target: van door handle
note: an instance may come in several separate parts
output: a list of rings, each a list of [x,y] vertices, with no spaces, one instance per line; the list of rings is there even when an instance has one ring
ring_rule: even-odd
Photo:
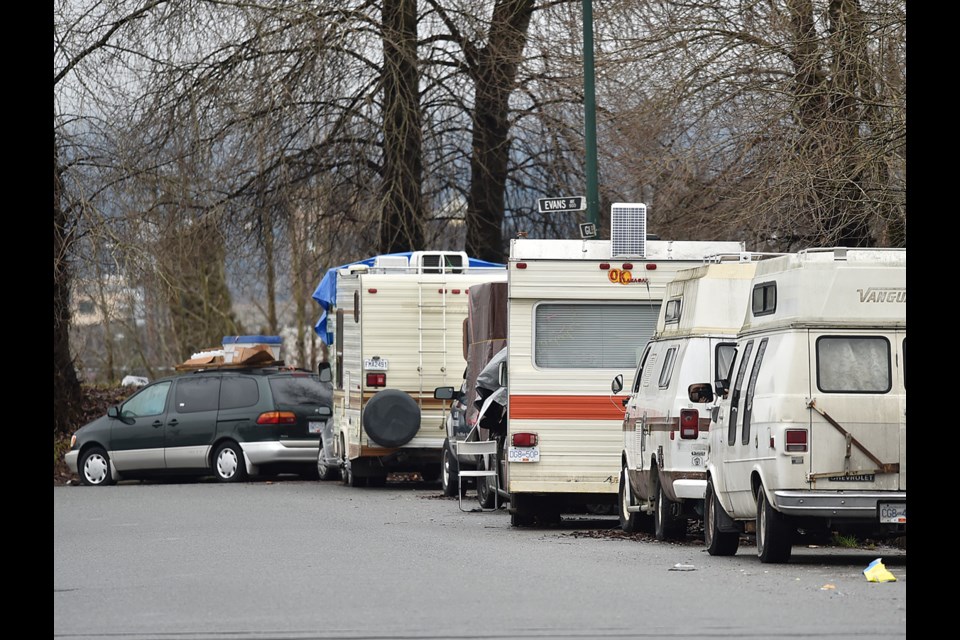
[[[162,421],[158,420],[154,422],[153,421],[152,426],[155,428],[159,428],[161,425],[162,427]]]
[[[174,427],[178,425],[178,420],[174,419],[167,423],[168,425],[169,426]]]

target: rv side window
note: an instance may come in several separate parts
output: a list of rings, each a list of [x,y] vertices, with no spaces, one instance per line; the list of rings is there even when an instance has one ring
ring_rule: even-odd
[[[750,422],[754,395],[759,372],[767,344],[769,339],[765,338],[760,341],[758,348],[758,352],[753,365],[744,403],[742,427],[742,444],[749,444],[750,434]]]
[[[665,310],[664,323],[678,323],[680,318],[681,310],[681,299],[678,298],[667,301]]]
[[[542,303],[535,306],[534,361],[537,367],[578,369],[603,368],[633,369],[636,365],[636,354],[645,346],[655,330],[660,304],[610,304]]]
[[[736,355],[736,343],[720,343],[716,346],[715,353],[715,363],[714,380],[719,380],[726,379],[731,371],[731,367]]]
[[[760,283],[754,286],[752,300],[752,311],[754,316],[766,315],[774,313],[776,309],[776,282]]]
[[[892,387],[891,351],[889,342],[885,337],[857,336],[822,336],[817,339],[816,347],[817,361],[817,386],[821,392],[851,393],[887,393]]]
[[[731,393],[731,399],[727,441],[730,446],[736,444],[736,426],[737,422],[739,398],[747,366],[753,347],[753,341],[751,340],[745,345],[742,358],[740,362],[735,383]]]
[[[659,382],[659,387],[664,388],[668,387],[670,382],[677,349],[676,347],[671,347],[666,353],[660,375]]]
[[[648,346],[643,353],[635,375],[634,382],[632,390],[634,394],[638,393],[646,360],[649,355],[651,350],[649,346]]]
[[[343,342],[344,320],[344,313],[342,309],[336,310],[335,348],[335,384],[337,389],[343,389]]]

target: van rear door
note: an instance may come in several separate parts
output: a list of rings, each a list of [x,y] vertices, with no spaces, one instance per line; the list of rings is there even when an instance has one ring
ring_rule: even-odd
[[[809,332],[811,375],[810,426],[810,470],[811,488],[827,490],[905,490],[901,480],[904,469],[905,445],[903,422],[905,397],[897,363],[902,361],[900,337],[896,331],[830,330]]]

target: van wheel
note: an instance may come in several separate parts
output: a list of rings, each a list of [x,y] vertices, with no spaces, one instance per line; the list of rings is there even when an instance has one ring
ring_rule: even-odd
[[[111,474],[109,457],[106,451],[98,446],[87,450],[83,453],[79,462],[80,477],[83,484],[89,486],[104,486],[113,484],[113,479]]]
[[[228,441],[219,445],[214,454],[213,461],[213,471],[218,481],[225,482],[240,482],[246,479],[246,469],[243,454],[238,444]]]
[[[318,479],[322,481],[335,480],[339,477],[339,467],[328,463],[324,462],[324,448],[322,440],[318,450],[317,471]]]
[[[352,487],[365,487],[367,483],[367,477],[359,477],[353,473],[352,467],[352,463],[350,460],[346,460],[342,472],[342,478],[343,484]]]
[[[476,477],[476,484],[477,498],[481,508],[486,509],[491,509],[495,506],[496,496],[495,489],[491,480],[489,477]],[[477,470],[487,470],[487,463],[484,455],[478,456]]]
[[[727,532],[718,530],[718,520],[717,515],[722,509],[713,487],[712,480],[708,480],[704,502],[704,529],[705,545],[710,556],[731,556],[736,554],[739,544],[739,531]]]
[[[672,512],[675,503],[668,497],[664,493],[660,482],[658,481],[656,485],[656,501],[654,519],[654,531],[656,539],[660,541],[667,540],[674,540],[684,538],[686,531],[686,522],[685,518],[678,518],[674,516]]]
[[[445,440],[442,453],[441,472],[441,478],[443,493],[446,496],[456,496],[457,494],[459,483],[458,475],[459,471],[457,457],[451,453],[449,440]]]
[[[639,530],[638,512],[629,512],[626,508],[635,505],[633,497],[633,493],[627,478],[627,470],[625,465],[621,470],[619,492],[619,512],[620,526],[623,531],[627,533],[635,533]]]
[[[793,532],[787,519],[773,508],[767,500],[764,489],[760,485],[757,496],[756,539],[757,553],[762,563],[783,563],[789,560],[792,550],[792,538]]]

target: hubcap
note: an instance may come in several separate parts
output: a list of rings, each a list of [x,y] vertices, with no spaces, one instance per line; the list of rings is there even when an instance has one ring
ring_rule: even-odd
[[[99,484],[105,480],[107,473],[107,464],[104,458],[99,455],[92,455],[85,460],[84,471],[85,475],[88,481],[94,484]]]
[[[231,478],[236,472],[238,464],[238,460],[236,454],[233,450],[228,448],[220,452],[217,463],[218,471],[223,478]]]

